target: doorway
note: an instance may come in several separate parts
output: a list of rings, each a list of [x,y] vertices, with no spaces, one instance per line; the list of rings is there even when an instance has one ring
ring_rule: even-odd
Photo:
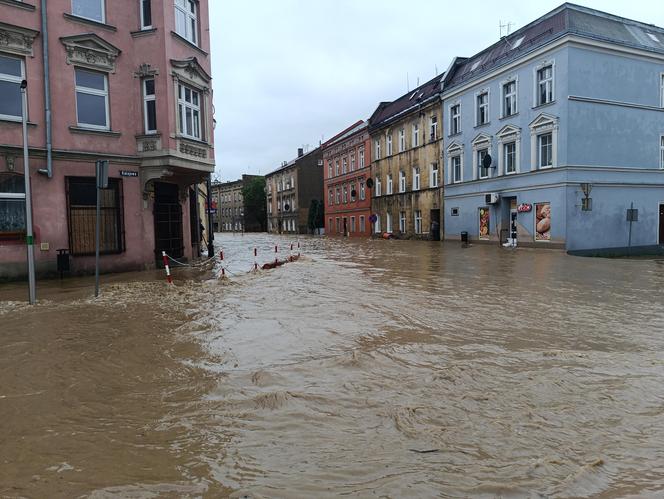
[[[181,258],[184,254],[182,219],[182,209],[179,200],[179,190],[177,185],[168,183],[156,182],[155,185],[154,218],[155,236],[155,258],[158,265],[163,265],[162,258],[162,251],[164,251],[170,256],[174,258]]]
[[[431,240],[438,241],[440,240],[441,233],[440,226],[440,209],[430,209],[430,236]]]
[[[659,205],[659,239],[658,244],[663,245],[664,245],[664,203],[663,203]]]

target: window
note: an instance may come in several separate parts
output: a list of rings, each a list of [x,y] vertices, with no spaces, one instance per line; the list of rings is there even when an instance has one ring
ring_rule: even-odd
[[[333,191],[334,190],[330,189],[328,191],[328,205],[333,205],[334,198]]]
[[[381,154],[380,145],[380,141],[381,140],[377,139],[375,141],[375,159],[377,160],[381,159],[380,152]]]
[[[547,65],[537,70],[536,74],[537,82],[537,87],[536,92],[537,98],[536,105],[543,105],[553,101],[553,65]]]
[[[405,210],[400,212],[399,221],[399,229],[401,233],[405,233],[406,231],[406,214]]]
[[[0,173],[0,241],[5,240],[21,239],[25,236],[26,230],[25,195],[24,186],[24,179],[22,175],[10,173]]]
[[[412,130],[412,147],[418,147],[419,145],[419,123],[418,125],[417,123],[413,125]]]
[[[364,216],[360,216],[359,221],[359,231],[363,233],[364,233],[366,228],[365,223],[365,218]]]
[[[374,224],[374,229],[375,233],[381,233],[381,219],[379,214],[376,214],[376,220]]]
[[[389,194],[393,194],[393,181],[392,174],[388,174],[387,177],[386,190],[386,194],[391,195]]]
[[[336,233],[339,234],[341,233],[341,221],[339,217],[338,217],[334,220],[336,220]]]
[[[386,139],[387,155],[388,157],[392,155],[393,154],[392,141],[392,135],[390,134],[388,134]]]
[[[105,22],[104,7],[104,0],[72,0],[72,14],[76,16],[104,23]]]
[[[422,217],[421,210],[415,210],[414,213],[414,231],[417,235],[422,233]]]
[[[660,168],[663,169],[664,169],[664,136],[663,134],[660,138]]]
[[[412,171],[413,179],[413,190],[419,190],[420,188],[420,168],[418,167],[413,167]]]
[[[332,161],[330,160],[328,160],[328,178],[331,178],[333,175],[332,165]]]
[[[538,152],[538,168],[544,168],[553,166],[552,153],[552,133],[547,133],[537,136]]]
[[[337,177],[340,173],[340,170],[339,159],[335,160],[335,174]]]
[[[399,152],[401,152],[405,151],[405,131],[402,127],[399,132]]]
[[[95,251],[95,230],[96,208],[96,181],[94,177],[66,177],[69,238],[69,247],[72,255],[93,255]],[[121,199],[121,182],[117,179],[109,179],[108,189],[103,189],[99,191],[101,207],[100,244],[100,253],[105,254],[120,253],[124,251],[123,230],[123,221]]]
[[[355,233],[356,231],[356,218],[355,216],[351,216],[350,219],[350,231],[351,233]]]
[[[483,149],[476,151],[477,157],[477,163],[479,170],[479,179],[485,179],[489,177],[489,168],[484,167],[483,163],[484,159],[488,153],[488,149]]]
[[[343,202],[345,205],[348,201],[348,189],[347,185],[344,185],[343,188]]]
[[[178,84],[178,99],[179,121],[179,126],[181,134],[190,138],[201,140],[200,101],[200,96],[199,92],[181,84]]]
[[[336,197],[335,202],[337,205],[340,204],[341,196],[341,191],[339,187],[337,187],[336,190]]]
[[[355,171],[356,157],[354,152],[353,152],[350,157],[350,170],[351,172]]]
[[[195,0],[175,0],[175,32],[192,43],[198,46],[197,25],[197,6]]]
[[[109,129],[108,112],[108,92],[107,75],[77,68],[75,70],[75,87],[78,125],[89,128],[104,129]]]
[[[663,72],[660,76],[660,105],[663,109],[664,107],[664,74]]]
[[[406,191],[406,179],[405,172],[400,170],[399,175],[399,192],[402,193]]]
[[[151,29],[152,27],[151,0],[140,0],[141,8],[140,15],[141,13],[141,29]]]
[[[348,171],[348,159],[349,158],[345,157],[343,158],[342,159],[342,174],[346,174]]]
[[[147,79],[143,80],[144,106],[144,125],[146,134],[157,133],[156,114],[155,80],[152,77]]]
[[[461,132],[460,123],[460,104],[456,104],[450,108],[450,134],[453,135],[457,134]]]
[[[503,157],[505,172],[507,174],[511,174],[516,173],[516,142],[510,142],[503,145],[503,149],[504,159]]]
[[[438,164],[433,162],[430,166],[430,188],[434,188],[438,187],[438,175],[439,173],[438,168]]]
[[[430,141],[433,141],[432,142],[436,140],[438,136],[438,120],[436,115],[434,115],[430,117]]]
[[[392,233],[392,215],[388,212],[386,215],[386,232],[388,233]]]
[[[462,172],[461,155],[453,156],[450,160],[451,164],[452,176],[452,182],[457,183],[462,181]]]
[[[376,177],[375,182],[374,196],[381,196],[381,182],[380,177]]]
[[[364,168],[365,166],[364,148],[360,148],[359,153],[359,168]]]
[[[360,200],[365,200],[366,196],[365,185],[364,181],[359,183],[360,189]]]
[[[517,85],[516,81],[509,81],[503,85],[503,111],[502,116],[507,117],[511,116],[517,113]]]
[[[489,121],[489,96],[488,92],[483,92],[478,94],[476,98],[476,108],[477,112],[476,119],[476,126],[487,124]]]
[[[23,60],[17,58],[0,55],[0,119],[22,120],[22,97],[20,87],[21,83],[24,78]]]
[[[356,199],[356,194],[355,185],[354,183],[350,185],[350,198],[351,202],[354,202]]]

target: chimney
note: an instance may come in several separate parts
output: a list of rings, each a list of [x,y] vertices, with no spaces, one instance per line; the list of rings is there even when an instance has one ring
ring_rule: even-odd
[[[302,148],[298,148],[298,158],[303,156],[304,154],[304,149]]]

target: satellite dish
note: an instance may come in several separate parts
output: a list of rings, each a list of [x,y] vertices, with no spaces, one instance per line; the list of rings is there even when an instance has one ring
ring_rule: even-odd
[[[368,178],[370,179],[367,179],[366,184],[368,188],[372,188],[374,184],[374,182],[372,178]]]
[[[287,202],[284,206],[284,211],[288,211],[290,210],[290,206]]]
[[[484,157],[482,161],[482,164],[483,168],[487,168],[491,167],[492,163],[492,159],[491,155],[487,153]]]
[[[355,189],[351,190],[351,197],[356,197],[357,193]]]

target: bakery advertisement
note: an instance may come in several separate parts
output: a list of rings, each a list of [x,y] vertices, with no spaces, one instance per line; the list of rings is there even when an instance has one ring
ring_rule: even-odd
[[[539,203],[535,204],[535,241],[551,241],[551,208],[550,203],[546,203]]]
[[[479,208],[479,239],[486,240],[490,239],[490,216],[488,207]]]

